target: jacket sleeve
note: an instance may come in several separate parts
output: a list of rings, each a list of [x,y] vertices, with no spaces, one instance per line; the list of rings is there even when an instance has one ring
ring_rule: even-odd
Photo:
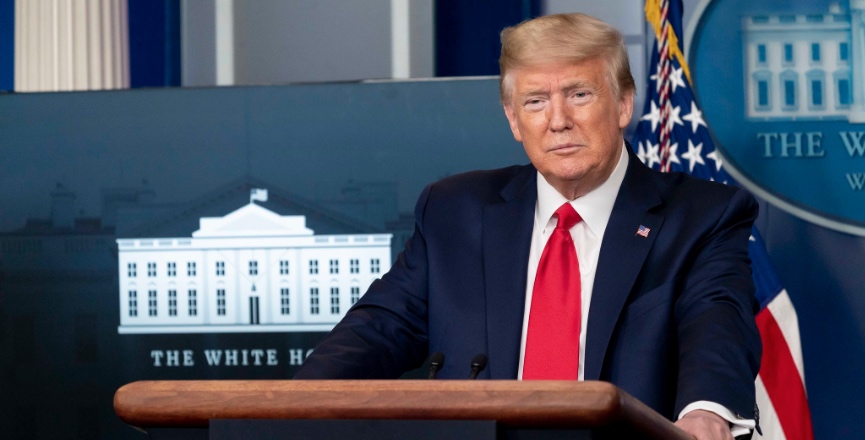
[[[747,246],[753,222],[757,214],[756,203],[750,195],[741,190],[735,192],[727,207],[691,256],[692,264],[683,281],[683,292],[676,302],[674,309],[679,347],[678,353],[679,363],[675,413],[679,413],[686,405],[699,400],[713,401],[725,406],[738,416],[748,419],[754,419],[755,399],[754,380],[758,372],[761,355],[761,341],[754,317],[759,307],[755,297]]]
[[[428,275],[427,250],[423,227],[423,218],[432,187],[428,186],[421,194],[415,208],[416,223],[414,232],[391,269],[380,279],[374,281],[367,291],[330,333],[318,344],[296,374],[294,379],[375,379],[398,378],[403,372],[419,367],[426,358],[428,350],[427,327],[427,285]]]

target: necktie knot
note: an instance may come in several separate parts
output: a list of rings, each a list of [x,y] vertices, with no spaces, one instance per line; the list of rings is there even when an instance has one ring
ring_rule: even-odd
[[[566,202],[559,208],[555,212],[558,218],[556,228],[562,228],[566,230],[570,229],[580,221],[582,220],[579,214],[574,209],[571,204]]]

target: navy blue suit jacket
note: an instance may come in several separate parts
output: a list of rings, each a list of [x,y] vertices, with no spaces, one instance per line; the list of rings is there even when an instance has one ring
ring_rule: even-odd
[[[585,380],[608,380],[672,420],[686,404],[700,400],[717,402],[746,418],[754,418],[754,382],[762,348],[753,317],[757,309],[746,247],[758,208],[752,197],[742,190],[676,173],[662,174],[645,167],[630,151],[631,159],[603,238],[588,318],[585,357]],[[390,271],[371,285],[368,291],[305,361],[295,378],[394,378],[422,364],[429,353],[443,352],[447,360],[439,378],[466,378],[471,358],[482,352],[489,357],[489,365],[479,378],[512,379],[517,377],[527,278],[527,267],[537,193],[535,168],[529,165],[460,174],[429,185],[422,193],[415,208],[416,230]],[[646,238],[635,233],[642,224],[651,230]]]

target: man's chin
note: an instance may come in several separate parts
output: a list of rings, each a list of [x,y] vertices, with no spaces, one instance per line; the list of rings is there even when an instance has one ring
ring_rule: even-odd
[[[580,184],[585,180],[590,178],[590,170],[588,170],[584,167],[578,166],[572,167],[562,167],[555,169],[545,175],[549,183],[552,180],[563,183]]]

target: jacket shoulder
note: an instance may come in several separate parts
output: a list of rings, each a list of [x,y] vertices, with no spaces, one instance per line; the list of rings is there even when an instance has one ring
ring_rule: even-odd
[[[740,187],[703,179],[680,172],[668,173],[662,173],[652,170],[653,173],[657,175],[661,182],[663,197],[677,206],[688,206],[695,211],[705,211],[711,207],[727,207],[731,204],[740,205],[742,209],[757,211],[757,202],[749,192]]]
[[[415,216],[416,220],[424,219],[427,212],[446,213],[444,217],[470,217],[478,215],[487,205],[500,202],[530,189],[534,189],[536,170],[530,165],[516,165],[499,169],[471,171],[450,176],[430,184],[422,192],[415,207]]]
[[[450,199],[454,198],[469,199],[475,201],[494,201],[501,197],[502,191],[511,186],[522,187],[533,181],[536,171],[531,165],[515,165],[503,168],[487,170],[479,170],[462,173],[447,177],[429,185],[425,191],[429,193],[430,197]]]

